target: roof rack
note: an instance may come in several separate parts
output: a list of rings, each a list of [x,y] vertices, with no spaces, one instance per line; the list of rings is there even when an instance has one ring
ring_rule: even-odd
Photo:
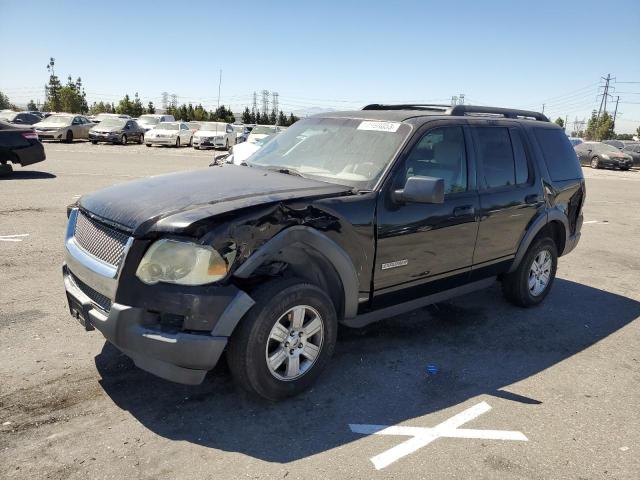
[[[538,121],[549,122],[549,119],[542,113],[531,111],[506,108],[478,106],[472,105],[457,105],[453,106],[449,105],[427,104],[400,104],[396,105],[376,104],[371,104],[364,107],[363,110],[418,110],[440,112],[444,115],[458,116],[475,115],[500,116],[512,119],[533,119]]]

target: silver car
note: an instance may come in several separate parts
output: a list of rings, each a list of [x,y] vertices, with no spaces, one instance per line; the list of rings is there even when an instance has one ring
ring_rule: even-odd
[[[147,147],[151,147],[153,145],[163,145],[179,147],[183,145],[192,146],[193,133],[187,124],[183,122],[161,122],[154,128],[146,132],[144,141]]]
[[[70,143],[76,139],[88,139],[88,135],[89,131],[95,124],[83,115],[66,114],[62,113],[60,114],[54,114],[33,125],[33,127],[41,140],[47,139],[64,141]]]

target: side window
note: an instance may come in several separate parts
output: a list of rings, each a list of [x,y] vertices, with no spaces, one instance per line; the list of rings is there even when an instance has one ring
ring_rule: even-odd
[[[524,184],[528,183],[530,176],[529,163],[521,134],[518,129],[512,128],[510,132],[515,162],[515,167],[516,185]]]
[[[188,130],[188,129],[187,125],[183,124],[182,123],[180,128],[183,130]]]
[[[444,179],[445,194],[467,191],[467,172],[466,149],[462,127],[456,126],[437,128],[426,133],[413,148],[405,160],[403,165],[398,172],[394,180],[394,188],[401,188],[410,176],[427,176]]]
[[[74,117],[74,118],[72,122],[73,125],[80,125],[82,122],[80,118],[81,117]]]
[[[495,188],[507,186],[512,186],[516,184],[515,161],[508,128],[498,127],[475,127],[478,151],[478,157],[481,163],[484,177],[484,185],[488,188]]]
[[[553,128],[539,128],[534,128],[535,135],[542,150],[544,160],[552,180],[557,181],[574,179],[583,177],[580,165],[574,150],[565,134],[561,129]],[[588,147],[593,149],[593,146]]]

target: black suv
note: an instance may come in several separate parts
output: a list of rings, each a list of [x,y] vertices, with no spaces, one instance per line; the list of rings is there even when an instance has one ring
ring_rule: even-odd
[[[540,113],[489,107],[374,104],[360,111],[334,112],[304,119],[275,137],[240,166],[226,165],[198,171],[170,174],[113,186],[83,197],[69,209],[64,278],[70,310],[89,331],[95,328],[143,369],[176,383],[199,384],[225,351],[234,378],[245,388],[271,400],[296,394],[314,382],[334,352],[338,322],[354,328],[500,282],[507,299],[523,308],[541,303],[551,289],[559,256],[569,253],[579,241],[585,190],[580,164],[564,132]]]

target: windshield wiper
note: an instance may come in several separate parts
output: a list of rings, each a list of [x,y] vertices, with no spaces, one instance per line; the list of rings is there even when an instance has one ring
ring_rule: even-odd
[[[301,172],[293,168],[284,166],[283,166],[272,165],[264,167],[268,170],[286,174],[296,176],[304,177]]]

